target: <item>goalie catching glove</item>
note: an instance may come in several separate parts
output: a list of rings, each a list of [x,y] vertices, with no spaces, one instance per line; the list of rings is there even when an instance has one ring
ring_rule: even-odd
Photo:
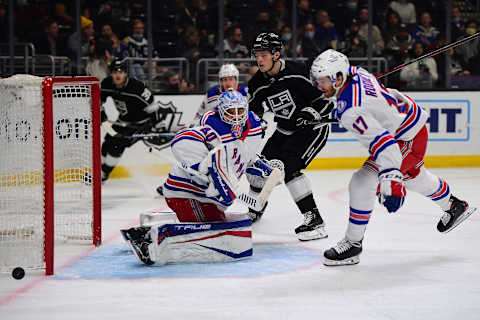
[[[385,206],[390,213],[394,213],[403,205],[406,194],[406,190],[403,181],[403,175],[400,170],[396,169],[387,169],[379,172],[379,184],[377,188],[377,195],[380,203]]]

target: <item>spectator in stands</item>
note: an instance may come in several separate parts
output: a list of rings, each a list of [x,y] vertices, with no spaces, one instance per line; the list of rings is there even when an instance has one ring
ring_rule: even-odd
[[[343,43],[343,48],[342,52],[349,57],[365,57],[367,54],[367,43],[363,39],[359,37],[358,33],[360,28],[360,26],[357,20],[353,19],[352,23],[350,24],[345,36],[345,39]]]
[[[434,84],[438,78],[438,73],[436,61],[433,58],[429,57],[422,60],[407,66],[401,70],[400,75],[400,79],[406,82],[407,88],[424,89],[429,89],[433,88]],[[410,60],[412,60],[421,56],[425,54],[423,42],[418,41],[413,44],[413,53]]]
[[[438,29],[434,25],[433,27],[431,16],[429,12],[424,12],[421,16],[421,24],[414,28],[412,32],[412,37],[415,39],[413,40],[422,42],[427,49],[432,49],[435,45],[436,40],[439,33]]]
[[[315,27],[312,23],[308,23],[301,29],[304,30],[302,37],[300,37],[299,42],[301,49],[301,56],[313,59],[323,51],[322,48],[316,40],[315,37]]]
[[[328,48],[332,48],[336,50],[338,45],[338,36],[337,32],[335,28],[335,24],[330,21],[329,15],[326,10],[319,10],[315,16],[315,38],[320,47],[322,51]]]
[[[62,56],[66,55],[66,51],[65,44],[59,40],[59,27],[57,21],[53,20],[48,20],[45,24],[44,31],[42,35],[34,42],[35,48],[35,53],[38,54],[43,55]]]
[[[194,27],[201,33],[205,35],[208,34],[208,29],[209,23],[208,18],[208,14],[203,14],[206,12],[200,9],[200,2],[197,0],[185,0],[183,6],[181,6],[176,16],[177,16],[176,23],[178,28],[178,32],[181,33],[185,31],[187,27]],[[202,12],[202,14],[199,13]]]
[[[459,8],[457,7],[452,7],[451,14],[451,37],[452,41],[456,41],[457,40],[464,34],[465,28],[465,23],[462,18],[462,14]]]
[[[114,19],[112,11],[112,4],[108,1],[106,1],[101,4],[97,14],[96,21],[99,26],[110,25],[111,27],[114,23]]]
[[[111,52],[112,56],[119,60],[123,60],[128,57],[128,53],[127,48],[125,45],[121,43],[117,35],[116,34],[112,34],[111,38],[112,44],[112,50]]]
[[[477,37],[462,45],[457,47],[455,51],[459,56],[460,61],[470,70],[475,74],[480,74],[479,58],[480,52],[480,38]],[[478,31],[478,22],[474,20],[471,20],[466,23],[465,33],[457,40],[459,40],[474,34]]]
[[[291,24],[291,15],[286,8],[286,5],[285,0],[276,0],[273,6],[274,7],[274,11],[272,19],[275,31],[278,32],[286,25],[290,26]]]
[[[386,21],[384,22],[384,26],[382,29],[382,34],[385,44],[388,44],[393,37],[398,31],[400,28],[401,23],[401,19],[398,13],[394,11],[390,10],[388,10]]]
[[[224,58],[249,58],[249,52],[246,46],[242,44],[243,40],[243,34],[242,29],[238,26],[232,26],[227,30],[226,35],[226,39],[224,39]]]
[[[163,93],[180,93],[193,92],[195,88],[194,84],[189,84],[185,79],[181,79],[177,72],[173,70],[168,70],[163,76],[163,81],[159,84],[158,90]]]
[[[385,51],[385,55],[390,65],[394,65],[395,66],[405,62],[412,48],[415,41],[410,34],[408,28],[405,24],[401,24],[399,28],[388,43],[387,43]]]
[[[144,58],[137,60],[131,60],[129,73],[130,77],[133,77],[139,79],[145,79],[145,69],[143,69],[147,67],[147,61],[143,59],[148,57],[148,49],[149,51],[148,41],[144,35],[145,30],[145,26],[142,20],[136,19],[132,22],[132,34],[123,39],[122,43],[127,47],[128,56],[132,58]],[[158,56],[155,50],[152,53],[152,57],[155,58]],[[153,66],[156,67],[156,65],[153,61]]]
[[[110,54],[109,49],[111,40],[106,41],[101,39],[95,42],[95,47],[93,52],[90,56],[86,65],[86,75],[93,76],[98,78],[100,82],[105,78],[110,75],[109,67],[110,61]]]
[[[383,53],[384,47],[384,41],[380,30],[377,25],[372,25],[372,39],[373,51],[375,55],[379,56]],[[368,42],[368,14],[369,16],[368,8],[361,8],[359,12],[359,18],[360,28],[358,34],[363,41]]]
[[[398,13],[401,19],[401,22],[408,25],[416,24],[416,11],[415,6],[413,3],[409,2],[406,0],[400,0],[396,1],[391,1],[389,7],[394,11]]]
[[[60,30],[66,31],[64,32],[69,34],[72,29],[74,22],[74,20],[72,16],[67,12],[67,8],[65,4],[61,2],[57,2],[55,5],[55,20],[58,22]]]
[[[215,56],[215,52],[211,48],[200,42],[200,36],[198,30],[192,26],[188,26],[185,31],[182,38],[177,43],[177,51],[178,56],[185,57],[189,61],[190,67],[190,73],[191,79],[186,79],[192,83],[196,76],[196,64],[200,58],[212,58]]]
[[[310,4],[309,0],[298,0],[297,19],[297,25],[300,30],[298,31],[303,32],[303,28],[308,24],[314,22],[314,18],[311,10],[310,9]],[[257,33],[261,31],[259,29]]]
[[[292,57],[294,52],[294,50],[292,47],[293,43],[292,42],[292,30],[290,26],[285,25],[281,28],[280,35],[284,43],[284,45],[281,51],[281,56],[286,57]],[[298,56],[300,52],[300,46],[298,43],[296,50]]]
[[[79,50],[81,58],[87,57],[93,52],[94,46],[94,25],[93,21],[82,16],[81,17],[81,27],[80,44],[78,41],[78,32],[73,33],[68,39],[68,46],[69,54],[73,61],[76,61],[77,53]],[[81,64],[84,68],[85,64],[86,63],[82,62]],[[76,67],[77,62],[73,63]]]

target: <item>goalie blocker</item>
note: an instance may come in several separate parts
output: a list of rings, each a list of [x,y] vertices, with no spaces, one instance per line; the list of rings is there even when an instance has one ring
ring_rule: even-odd
[[[243,214],[235,217],[231,216],[226,222],[196,223],[156,223],[152,225],[146,225],[121,231],[123,238],[127,241],[138,260],[147,265],[155,264],[198,262],[227,262],[247,258],[253,255],[251,232],[251,220]],[[172,221],[173,214],[163,214],[158,220]]]

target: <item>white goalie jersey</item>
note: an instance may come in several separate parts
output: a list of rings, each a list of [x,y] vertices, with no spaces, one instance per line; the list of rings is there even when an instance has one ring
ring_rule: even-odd
[[[336,116],[340,124],[355,136],[363,146],[367,148],[381,170],[387,168],[401,168],[402,156],[396,140],[411,141],[423,127],[428,117],[427,113],[418,106],[413,99],[395,89],[385,88],[374,76],[362,68],[350,67],[350,74],[353,78],[343,89],[337,99]]]
[[[171,143],[172,152],[177,162],[172,168],[164,184],[164,195],[168,198],[180,198],[195,199],[205,203],[214,203],[224,210],[226,205],[217,197],[209,196],[207,189],[209,185],[205,180],[205,170],[202,166],[211,150],[220,145],[227,145],[229,171],[234,173],[236,180],[240,179],[251,160],[255,161],[257,153],[261,143],[262,131],[259,118],[254,113],[250,112],[239,138],[234,136],[230,125],[223,122],[213,110],[205,114],[200,120],[200,125],[196,127],[179,132]]]

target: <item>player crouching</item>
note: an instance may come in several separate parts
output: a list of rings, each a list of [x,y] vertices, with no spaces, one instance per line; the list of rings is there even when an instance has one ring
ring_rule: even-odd
[[[247,218],[230,221],[225,217],[225,211],[239,195],[239,180],[247,168],[261,167],[266,170],[252,170],[264,178],[275,171],[255,155],[261,142],[262,129],[260,121],[253,113],[248,111],[248,105],[245,98],[238,91],[230,90],[223,93],[219,98],[220,102],[215,111],[211,111],[202,116],[199,126],[179,132],[171,142],[172,153],[177,161],[173,166],[163,186],[166,202],[181,223],[157,225],[150,227],[143,226],[122,231],[123,236],[129,243],[138,259],[146,264],[176,262],[198,262],[229,261],[252,256],[251,220]]]

